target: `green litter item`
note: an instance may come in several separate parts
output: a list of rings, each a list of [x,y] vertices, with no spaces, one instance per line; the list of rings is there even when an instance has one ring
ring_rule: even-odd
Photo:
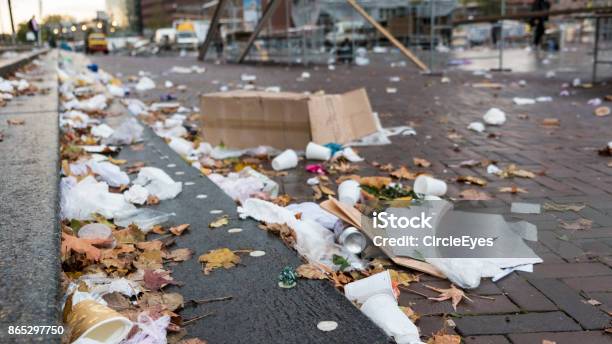
[[[296,286],[298,277],[295,271],[292,267],[288,266],[282,270],[278,277],[279,281],[278,283],[279,287],[284,288],[292,288]]]

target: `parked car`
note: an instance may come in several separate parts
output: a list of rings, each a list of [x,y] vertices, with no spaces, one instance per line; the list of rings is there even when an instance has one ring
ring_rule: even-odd
[[[109,54],[108,42],[106,36],[102,33],[91,33],[87,38],[86,53],[91,54],[89,53],[102,52],[105,54]]]

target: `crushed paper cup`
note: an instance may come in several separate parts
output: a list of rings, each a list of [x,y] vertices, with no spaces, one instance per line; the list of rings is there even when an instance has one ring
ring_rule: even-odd
[[[312,160],[321,160],[325,161],[330,159],[332,152],[330,148],[317,144],[313,142],[309,142],[306,148],[306,158]]]
[[[486,124],[493,125],[501,125],[505,123],[506,121],[506,117],[505,113],[501,110],[497,108],[491,108],[483,117],[483,119]]]
[[[371,296],[362,306],[360,310],[388,335],[393,337],[398,344],[406,344],[421,343],[417,327],[412,323],[408,317],[399,307],[395,298],[387,294],[379,294]]]
[[[70,304],[65,316],[65,322],[71,329],[71,342],[79,342],[89,340],[93,340],[101,343],[110,344],[117,344],[127,337],[133,325],[130,320],[108,307],[93,300],[84,300],[74,305]]]
[[[393,289],[391,276],[388,270],[384,271],[356,281],[346,284],[344,288],[345,297],[351,301],[355,301],[362,304],[366,302],[372,296],[380,294],[386,294],[395,298],[395,294]]]
[[[447,190],[447,186],[445,182],[441,180],[425,175],[421,175],[416,178],[413,187],[414,191],[419,194],[429,195],[436,196],[443,196]]]
[[[272,166],[274,170],[278,171],[293,168],[297,166],[298,162],[298,158],[297,154],[294,150],[288,149],[279,155],[275,157],[272,161]]]
[[[359,183],[353,180],[346,180],[339,185],[338,189],[339,201],[347,205],[352,206],[356,204],[360,200],[361,191]]]

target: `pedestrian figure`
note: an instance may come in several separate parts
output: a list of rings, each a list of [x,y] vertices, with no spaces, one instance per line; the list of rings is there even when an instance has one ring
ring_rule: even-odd
[[[221,61],[223,58],[224,43],[224,39],[222,29],[223,29],[222,24],[218,24],[217,28],[215,44],[215,48],[217,56],[217,59]]]
[[[352,63],[353,59],[353,49],[352,42],[348,39],[350,38],[345,38],[339,46],[338,45],[337,52],[337,61],[340,63],[345,63],[349,64]]]
[[[28,27],[30,31],[34,33],[35,39],[36,44],[38,44],[38,39],[39,31],[40,29],[38,24],[34,15],[33,15],[29,21],[28,22]]]
[[[542,43],[542,39],[545,33],[545,24],[548,19],[548,15],[543,16],[532,18],[530,23],[534,34],[533,39],[533,43],[536,49],[538,49]],[[534,0],[532,7],[532,12],[549,11],[550,7],[550,2],[547,0]]]

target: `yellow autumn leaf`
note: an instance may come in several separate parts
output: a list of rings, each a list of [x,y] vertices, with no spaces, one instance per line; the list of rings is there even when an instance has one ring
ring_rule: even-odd
[[[228,269],[233,267],[240,262],[240,257],[228,248],[219,248],[221,249],[210,250],[209,253],[201,255],[198,260],[205,265],[203,270],[205,274],[209,274],[213,270],[219,268],[223,268]]]
[[[226,225],[229,224],[229,217],[228,215],[224,215],[220,217],[219,217],[209,224],[209,228],[218,228]]]

